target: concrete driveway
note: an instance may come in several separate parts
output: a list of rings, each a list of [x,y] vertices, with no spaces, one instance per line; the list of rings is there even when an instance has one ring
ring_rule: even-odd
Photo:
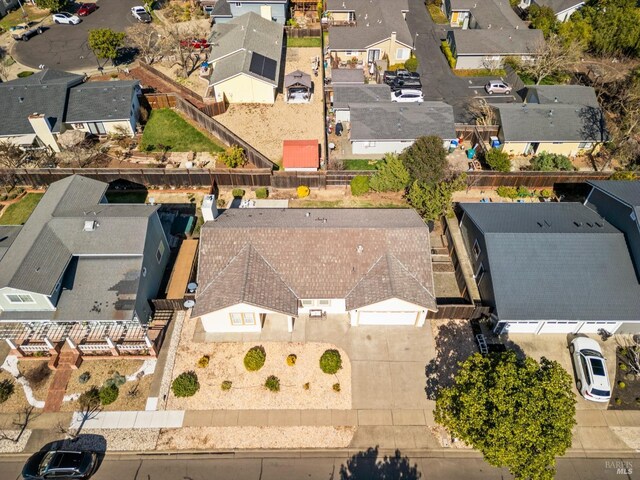
[[[52,24],[50,16],[44,21],[48,28],[43,34],[36,36],[26,42],[15,42],[10,54],[19,62],[33,68],[37,68],[41,65],[54,69],[80,72],[86,70],[97,68],[97,60],[89,48],[88,43],[88,33],[90,29],[107,28],[122,32],[128,27],[136,23],[130,13],[130,7],[144,3],[140,0],[98,0],[98,10],[83,18],[79,25]]]

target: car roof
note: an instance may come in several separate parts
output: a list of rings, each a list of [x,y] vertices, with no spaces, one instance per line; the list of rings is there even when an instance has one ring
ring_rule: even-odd
[[[599,344],[596,340],[586,337],[576,337],[570,342],[574,345],[575,349],[580,351],[585,349],[589,350],[593,350],[601,354],[602,354],[602,350]]]
[[[418,89],[401,89],[397,91],[401,92],[403,94],[418,94],[422,95],[422,91]]]

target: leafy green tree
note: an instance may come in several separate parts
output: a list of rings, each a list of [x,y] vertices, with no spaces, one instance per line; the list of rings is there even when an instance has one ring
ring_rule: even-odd
[[[233,145],[228,148],[223,152],[218,155],[218,159],[223,163],[229,168],[235,168],[243,166],[246,164],[246,157],[243,148],[237,145]]]
[[[497,467],[507,467],[516,478],[536,480],[552,480],[555,472],[555,457],[563,455],[571,445],[571,432],[575,422],[575,397],[571,390],[572,378],[560,364],[543,357],[539,363],[531,358],[519,359],[513,351],[485,356],[474,354],[463,362],[452,386],[443,388],[436,399],[435,420],[446,428],[453,435],[482,452],[487,462]]]
[[[586,49],[590,45],[593,29],[590,22],[581,15],[573,14],[569,21],[562,22],[558,27],[558,36],[562,39],[564,44],[568,46],[574,44],[579,45],[582,50]]]
[[[370,183],[369,185],[370,180],[369,176],[364,175],[355,176],[351,181],[350,186],[352,195],[356,196],[360,196],[365,194],[369,192],[370,188]]]
[[[484,158],[485,162],[489,165],[492,170],[502,172],[509,172],[511,169],[511,161],[508,154],[502,150],[497,148],[493,148],[484,154]]]
[[[542,152],[531,159],[530,163],[533,170],[538,171],[573,171],[575,168],[570,160],[567,156],[545,152]]]
[[[402,161],[396,154],[386,154],[383,161],[377,166],[377,170],[370,180],[370,188],[376,192],[399,191],[403,191],[408,185],[410,181],[409,174]]]
[[[42,9],[49,10],[53,13],[59,12],[61,10],[69,3],[68,0],[36,0],[36,4],[38,8]]]
[[[614,173],[609,177],[609,180],[619,180],[634,181],[638,179],[637,175],[635,172],[631,171],[618,171]]]
[[[405,69],[406,69],[411,72],[416,72],[418,68],[419,64],[418,58],[413,55],[409,58],[409,59],[405,61],[404,65]]]
[[[108,28],[101,28],[89,30],[88,44],[95,56],[100,60],[110,60],[114,65],[120,49],[124,46],[125,38],[125,32],[116,32]]]
[[[541,30],[546,39],[549,35],[557,31],[558,23],[556,16],[552,8],[545,6],[539,6],[536,4],[532,4],[528,10],[528,16],[533,28]]]
[[[445,178],[447,169],[447,151],[443,145],[443,141],[440,137],[434,136],[424,136],[418,138],[414,143],[399,154],[399,157],[409,173],[411,180],[416,180],[429,185],[439,182]]]
[[[407,199],[410,205],[422,216],[425,221],[434,221],[443,216],[449,216],[452,212],[452,196],[455,191],[464,190],[466,186],[466,175],[463,174],[453,179],[445,180],[433,184],[429,184],[415,180],[411,186],[407,195]]]

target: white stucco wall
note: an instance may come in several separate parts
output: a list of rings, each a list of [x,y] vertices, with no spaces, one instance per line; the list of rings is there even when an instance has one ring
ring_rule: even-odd
[[[414,143],[414,139],[410,141],[375,141],[371,142],[367,141],[352,141],[352,153],[360,155],[394,153],[399,153]]]
[[[241,74],[219,83],[214,86],[215,97],[218,102],[223,101],[225,96],[229,103],[253,103],[274,104],[276,92],[274,86],[250,76]]]
[[[335,110],[335,114],[336,122],[350,122],[350,110],[348,109],[338,109],[340,110]]]
[[[54,311],[55,309],[49,300],[47,296],[40,294],[7,287],[0,289],[0,310],[9,311]],[[33,298],[33,303],[10,303],[6,296],[11,294],[16,294],[29,295]]]
[[[311,310],[322,310],[329,314],[338,314],[346,312],[346,304],[345,299],[303,299],[306,300],[311,300],[314,304],[310,306],[304,306],[299,309],[299,314],[307,314]],[[319,300],[328,300],[331,305],[322,305]]]
[[[277,312],[275,312],[247,304],[238,304],[201,316],[201,320],[204,330],[211,333],[230,332],[242,333],[243,332],[260,332],[262,327],[262,322],[260,316],[256,315],[256,325],[250,325],[236,326],[231,323],[230,313],[237,313],[273,314]]]

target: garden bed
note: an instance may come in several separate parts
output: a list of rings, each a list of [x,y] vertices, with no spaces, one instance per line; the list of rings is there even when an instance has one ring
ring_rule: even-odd
[[[617,365],[615,378],[611,379],[612,393],[608,409],[613,410],[640,410],[640,376],[632,374],[629,369],[616,358]],[[620,349],[618,348],[616,352],[618,355]],[[614,359],[610,359],[607,361],[614,361]]]
[[[33,393],[33,397],[39,401],[44,401],[54,375],[53,371],[49,369],[47,360],[37,361],[34,360],[30,361],[18,362],[18,370],[22,376],[26,379]],[[8,379],[12,381],[14,385],[14,392],[6,401],[0,404],[0,413],[20,413],[26,408],[30,406],[24,391],[23,387],[12,374],[5,370],[0,370],[0,382]]]

